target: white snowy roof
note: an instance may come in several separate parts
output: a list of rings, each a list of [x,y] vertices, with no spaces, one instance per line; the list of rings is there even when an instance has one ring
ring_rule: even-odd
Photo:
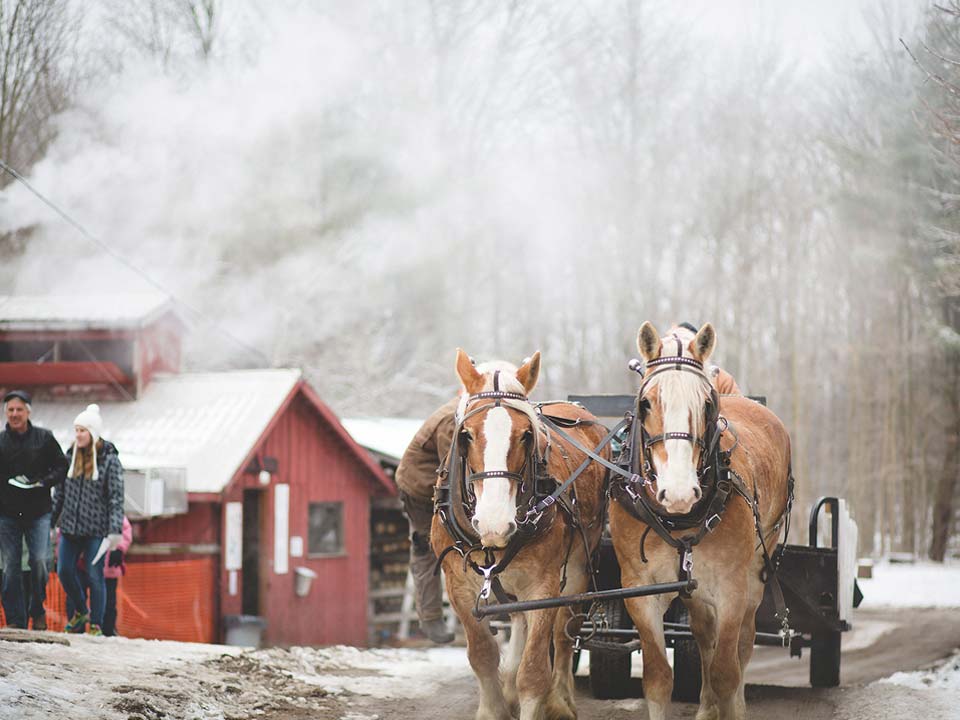
[[[169,295],[156,291],[145,292],[57,295],[0,295],[0,329],[11,330],[64,330],[134,328],[148,324],[173,307]]]
[[[100,403],[104,426],[103,437],[117,445],[123,465],[132,469],[155,467],[185,467],[188,492],[219,492],[225,488],[282,404],[301,378],[299,369],[266,369],[222,372],[158,375],[136,401]],[[73,420],[88,402],[47,402],[35,403],[31,419],[36,424],[51,429],[65,450],[73,441]]]
[[[354,418],[340,421],[353,438],[360,446],[379,454],[399,461],[410,442],[423,423],[425,419],[397,418]]]

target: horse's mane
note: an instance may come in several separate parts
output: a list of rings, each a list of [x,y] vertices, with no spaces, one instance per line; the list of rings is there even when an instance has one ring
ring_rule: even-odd
[[[653,378],[648,387],[660,387],[659,402],[664,411],[669,406],[673,411],[677,408],[685,408],[689,417],[693,420],[692,434],[700,436],[703,429],[703,406],[710,397],[710,381],[705,377],[701,379],[698,375],[690,372],[664,372]],[[685,328],[674,325],[662,339],[661,357],[677,356],[676,344],[670,336],[675,335],[681,339],[681,354],[685,357],[693,357],[687,348],[696,335]]]

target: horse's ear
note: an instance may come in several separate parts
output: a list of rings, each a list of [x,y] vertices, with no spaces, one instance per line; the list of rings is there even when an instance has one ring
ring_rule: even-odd
[[[714,350],[716,343],[716,333],[711,323],[706,323],[701,328],[693,340],[690,345],[690,350],[694,358],[705,365]]]
[[[527,395],[533,390],[538,380],[540,365],[540,352],[536,351],[518,370],[516,376],[518,380],[524,387]]]
[[[650,322],[646,321],[641,327],[638,333],[637,342],[637,346],[640,353],[644,360],[648,362],[655,359],[659,356],[661,343],[658,332]]]
[[[481,392],[483,390],[484,380],[483,375],[477,371],[470,358],[462,349],[458,348],[456,361],[455,365],[456,371],[466,392],[471,395]]]

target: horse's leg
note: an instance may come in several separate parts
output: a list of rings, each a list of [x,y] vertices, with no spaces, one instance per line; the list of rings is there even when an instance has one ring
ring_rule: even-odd
[[[556,608],[531,611],[527,613],[528,629],[526,643],[517,674],[517,685],[520,704],[520,720],[548,720],[546,713],[546,701],[551,685],[551,667],[549,651],[553,633],[553,627],[557,613]],[[539,593],[537,597],[547,597],[545,593]]]
[[[717,617],[716,610],[712,603],[707,602],[703,599],[692,599],[686,603],[690,614],[690,622],[691,630],[697,642],[701,663],[702,685],[700,697],[700,703],[696,716],[696,720],[716,720],[719,711],[717,707],[717,698],[711,682],[710,671],[717,640]]]
[[[527,626],[525,614],[521,612],[511,615],[510,638],[501,665],[501,674],[503,679],[504,693],[507,702],[513,714],[519,713],[519,698],[517,688],[517,675],[527,637]]]
[[[737,693],[736,703],[737,707],[737,718],[745,718],[745,680],[746,670],[753,653],[756,631],[755,625],[757,609],[763,597],[764,587],[759,571],[755,569],[748,571],[748,591],[749,599],[747,608],[742,619],[739,639],[738,654],[741,673],[741,680]]]
[[[664,720],[671,696],[673,684],[673,677],[666,653],[663,623],[663,615],[672,599],[670,595],[627,598],[625,602],[628,612],[639,632],[642,647],[643,669],[643,688],[650,720]],[[623,586],[643,584],[636,579]]]
[[[740,661],[742,628],[748,604],[743,589],[746,579],[742,577],[742,582],[726,584],[718,590],[717,642],[710,665],[710,682],[716,696],[719,720],[741,720],[745,714],[742,692],[743,673]]]
[[[492,633],[472,615],[475,598],[470,588],[456,582],[457,578],[454,573],[447,573],[448,595],[462,625],[466,637],[468,660],[479,682],[480,698],[475,720],[511,720],[511,712],[503,694],[499,673],[499,647]]]
[[[552,685],[547,704],[547,717],[556,720],[573,720],[577,717],[573,681],[573,642],[567,634],[568,628],[572,633],[579,628],[580,621],[571,622],[571,611],[567,608],[560,608],[557,613],[553,631],[553,648],[554,646]]]

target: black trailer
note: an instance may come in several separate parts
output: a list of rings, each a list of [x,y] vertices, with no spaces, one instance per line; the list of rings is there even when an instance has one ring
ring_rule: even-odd
[[[810,510],[807,545],[785,545],[778,576],[789,612],[790,635],[786,636],[776,615],[769,583],[756,617],[756,644],[788,647],[792,656],[801,657],[803,648],[810,650],[810,684],[815,687],[832,687],[840,684],[841,634],[850,628],[850,612],[863,599],[856,584],[856,526],[847,513],[844,501],[834,497],[823,497]],[[621,587],[620,570],[609,536],[602,539],[598,574],[600,594],[592,598],[602,611],[593,617],[603,619],[595,626],[588,620],[581,631],[582,647],[590,651],[590,684],[594,696],[600,698],[622,698],[638,694],[630,677],[632,653],[640,650],[639,637],[625,608]],[[664,623],[666,644],[674,650],[674,699],[693,703],[699,699],[701,672],[698,648],[691,633],[685,607],[676,599],[667,612]],[[600,418],[621,417],[632,410],[635,397],[627,395],[570,396]],[[829,546],[819,546],[820,519],[825,509],[829,511],[830,523]]]

